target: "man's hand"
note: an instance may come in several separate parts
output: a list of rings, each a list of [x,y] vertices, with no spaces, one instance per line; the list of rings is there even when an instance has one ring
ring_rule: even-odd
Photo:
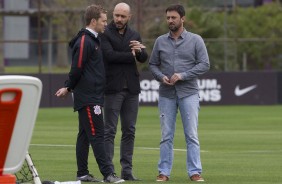
[[[67,88],[63,87],[65,88],[61,88],[54,94],[58,97],[65,97],[68,93],[68,92]]]
[[[147,48],[145,46],[138,41],[134,40],[132,40],[131,42],[130,40],[130,45],[129,46],[131,47],[132,53],[135,57],[136,55],[137,52],[141,52],[142,50],[142,48]]]
[[[170,82],[173,86],[177,81],[182,80],[182,78],[180,74],[178,73],[174,73],[176,74],[173,74],[170,80]]]
[[[171,84],[170,79],[166,76],[164,76],[163,79],[162,79],[164,84],[169,85],[174,85],[172,84]]]

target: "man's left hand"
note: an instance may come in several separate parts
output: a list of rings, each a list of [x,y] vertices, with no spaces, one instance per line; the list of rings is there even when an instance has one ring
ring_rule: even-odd
[[[142,51],[142,48],[146,48],[143,44],[138,41],[134,40],[132,41],[130,41],[130,45],[129,46],[131,47],[133,55],[136,56],[136,52],[137,53]]]
[[[178,81],[183,79],[182,78],[180,74],[179,73],[175,73],[175,75],[174,73],[170,79],[170,83],[174,84]]]

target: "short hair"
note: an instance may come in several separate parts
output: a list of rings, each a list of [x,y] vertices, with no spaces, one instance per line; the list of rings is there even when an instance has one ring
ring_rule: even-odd
[[[183,6],[178,4],[174,4],[176,5],[171,5],[166,9],[166,13],[169,11],[176,11],[180,16],[181,17],[185,16],[185,10]]]
[[[101,16],[102,13],[106,14],[108,12],[100,5],[93,4],[89,6],[88,6],[85,11],[84,15],[84,19],[86,27],[88,25],[89,25],[92,19],[98,20]]]

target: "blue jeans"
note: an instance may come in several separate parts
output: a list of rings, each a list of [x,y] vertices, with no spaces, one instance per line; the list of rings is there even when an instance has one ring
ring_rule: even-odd
[[[198,94],[189,96],[180,99],[178,98],[173,98],[159,97],[159,104],[158,102],[160,117],[161,132],[160,151],[160,157],[158,165],[159,174],[170,176],[171,171],[173,162],[174,154],[173,148],[174,138],[176,119],[177,113],[179,108],[181,116],[185,137],[187,153],[186,164],[187,172],[189,177],[195,174],[202,174],[202,169],[200,157],[200,148],[197,129],[198,127],[198,115],[200,107]]]

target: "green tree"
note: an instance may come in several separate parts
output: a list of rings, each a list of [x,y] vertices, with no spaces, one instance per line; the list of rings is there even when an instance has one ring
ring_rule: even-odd
[[[212,70],[223,70],[224,68],[224,62],[223,57],[224,59],[223,52],[223,45],[224,46],[222,42],[209,41],[207,40],[214,39],[221,37],[224,33],[223,24],[222,25],[224,15],[213,11],[206,11],[205,9],[199,8],[191,8],[186,17],[186,22],[185,27],[190,31],[197,34],[201,35],[205,41],[209,55]]]
[[[282,69],[282,63],[281,59],[282,49],[282,17],[281,15],[282,11],[281,7],[279,3],[271,3],[255,8],[238,8],[236,18],[235,14],[231,14],[230,21],[231,21],[237,24],[236,34],[233,28],[229,30],[229,36],[232,37],[237,36],[242,39],[238,47],[238,58],[246,53],[248,65],[247,66],[249,70],[259,70],[278,69]]]

